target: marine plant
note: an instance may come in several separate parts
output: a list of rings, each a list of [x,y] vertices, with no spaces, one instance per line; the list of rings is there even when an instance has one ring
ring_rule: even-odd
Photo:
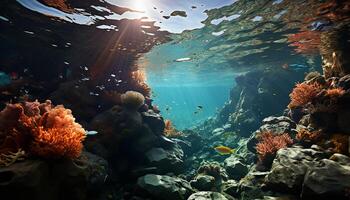
[[[83,146],[82,142],[86,136],[85,131],[80,124],[76,123],[71,111],[61,106],[53,106],[49,100],[44,103],[39,103],[38,101],[13,104],[8,104],[0,113],[0,152],[3,158],[9,158],[17,152],[24,152],[29,155],[49,159],[57,159],[64,158],[73,159],[78,157],[82,150]]]
[[[181,131],[177,131],[170,120],[166,119],[164,122],[165,126],[164,130],[164,134],[166,137],[170,137],[174,138],[175,137],[179,137],[183,135]]]
[[[259,161],[263,163],[271,161],[275,156],[276,153],[279,149],[284,148],[294,143],[290,136],[286,133],[279,135],[275,135],[271,132],[263,132],[258,135],[258,141],[259,141],[256,146],[257,154],[258,152]]]
[[[318,72],[316,71],[312,71],[310,72],[305,76],[304,80],[307,81],[311,80],[317,77],[320,77],[322,75]]]
[[[297,83],[295,87],[290,95],[291,103],[287,106],[291,109],[303,106],[312,101],[321,90],[321,86],[319,84],[315,83],[309,83],[311,84],[303,83]]]
[[[145,98],[141,93],[134,91],[127,91],[127,92],[121,95],[121,102],[123,106],[132,110],[136,110],[138,109],[144,104]]]

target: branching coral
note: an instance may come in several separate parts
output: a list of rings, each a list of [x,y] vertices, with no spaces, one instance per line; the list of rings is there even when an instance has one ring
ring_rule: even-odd
[[[9,155],[9,153],[18,151],[22,149],[29,154],[45,158],[77,158],[80,154],[83,146],[82,143],[85,137],[85,131],[80,124],[76,123],[74,118],[70,110],[60,106],[53,107],[50,101],[41,104],[36,101],[34,102],[27,102],[19,104],[8,104],[4,110],[0,112],[0,154]]]
[[[291,109],[306,105],[308,103],[312,101],[321,90],[321,86],[316,83],[308,84],[304,83],[300,83],[295,85],[297,86],[295,87],[290,95],[291,103],[287,106]]]
[[[35,155],[42,157],[49,158],[58,158],[62,157],[69,158],[77,158],[80,154],[83,147],[82,142],[85,137],[85,131],[80,124],[76,123],[74,118],[71,113],[70,109],[66,109],[62,106],[58,106],[47,112],[39,119],[40,120],[35,122],[37,126],[32,130],[33,132],[34,140],[30,148],[30,152]]]
[[[164,121],[165,125],[164,131],[164,135],[168,137],[178,137],[182,135],[182,132],[176,130],[172,124],[172,122],[171,121],[167,119],[167,120]]]
[[[18,151],[14,153],[12,152],[7,153],[9,154],[1,154],[0,157],[0,166],[8,166],[16,162],[17,161],[24,160],[24,158],[26,154],[22,149],[18,149]]]
[[[135,110],[139,109],[144,103],[145,99],[143,95],[141,93],[134,91],[127,91],[127,92],[121,95],[121,103],[127,108]]]
[[[299,130],[296,136],[296,138],[298,141],[302,141],[309,142],[316,144],[320,142],[324,137],[321,130],[313,131],[309,131],[306,129],[303,129]]]
[[[345,90],[344,90],[340,88],[336,88],[332,89],[328,89],[326,92],[326,95],[332,98],[337,98],[345,94]]]
[[[275,135],[271,132],[264,132],[259,134],[258,138],[259,142],[256,146],[257,153],[259,154],[259,159],[262,163],[263,162],[275,156],[276,153],[279,149],[287,147],[289,145],[293,144],[293,141],[290,136],[286,133],[279,135]]]

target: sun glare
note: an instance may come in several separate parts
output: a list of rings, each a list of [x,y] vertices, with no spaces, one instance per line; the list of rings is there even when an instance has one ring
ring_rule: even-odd
[[[133,9],[134,9],[141,12],[146,12],[147,8],[146,7],[147,5],[146,2],[147,4],[146,0],[133,0],[132,3],[132,5]]]

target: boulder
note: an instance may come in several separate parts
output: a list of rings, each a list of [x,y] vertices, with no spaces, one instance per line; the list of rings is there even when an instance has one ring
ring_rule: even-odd
[[[265,183],[267,188],[274,191],[287,192],[299,194],[301,190],[304,177],[309,167],[315,165],[317,161],[318,161],[326,157],[325,153],[311,149],[303,149],[300,147],[294,147],[290,148],[285,148],[278,150],[276,157],[273,162],[271,170],[269,174],[265,178]]]
[[[137,182],[137,186],[148,193],[152,198],[152,199],[163,200],[165,199],[170,200],[184,200],[186,199],[194,192],[192,188],[189,183],[185,180],[178,178],[162,175],[148,174],[146,175],[138,178]]]
[[[162,174],[170,172],[178,173],[182,171],[183,169],[183,158],[184,154],[182,150],[178,145],[174,145],[173,148],[169,149],[159,148],[153,148],[146,152],[146,158],[150,166],[157,167],[158,171],[158,173]]]
[[[349,199],[350,189],[350,166],[349,157],[345,158],[342,156],[335,156],[340,158],[336,161],[327,159],[323,159],[319,164],[311,167],[310,168],[305,176],[301,195],[303,199],[308,199],[313,198],[322,200],[331,199],[344,200]]]
[[[230,200],[223,195],[217,192],[201,191],[203,192],[198,192],[191,195],[188,199],[189,200]]]
[[[165,126],[162,116],[160,114],[156,113],[152,110],[148,110],[147,112],[142,112],[142,116],[143,120],[150,128],[154,133],[158,135],[162,135],[164,130]]]
[[[292,135],[296,133],[296,132],[294,129],[296,128],[296,124],[288,117],[284,116],[274,117],[275,116],[271,116],[266,118],[262,121],[263,124],[259,129],[260,132],[271,132],[275,134],[280,134],[287,133],[290,135]]]
[[[234,180],[228,180],[228,181],[223,183],[222,190],[223,192],[235,197],[237,197],[239,195],[238,190],[238,186],[239,188],[238,182]]]
[[[226,171],[229,177],[229,178],[233,179],[238,180],[244,177],[248,172],[248,167],[238,158],[232,155],[231,156],[226,159],[225,158],[224,164]]]
[[[84,200],[91,197],[97,199],[105,188],[104,183],[107,176],[107,163],[104,159],[89,153],[84,152],[81,157],[75,160],[56,161],[54,164],[39,160],[27,160],[15,163],[7,167],[0,168],[0,192],[3,197],[11,197],[11,199],[22,200],[32,199],[43,200],[50,199],[54,200],[58,199],[77,200]]]
[[[205,175],[201,175],[201,174],[197,176],[196,175],[195,179],[190,182],[191,186],[194,188],[198,189],[200,191],[211,191],[214,187],[215,189],[215,178],[213,176]]]

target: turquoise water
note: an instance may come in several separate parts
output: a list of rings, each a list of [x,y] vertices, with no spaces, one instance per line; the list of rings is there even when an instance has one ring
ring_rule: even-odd
[[[173,123],[176,128],[181,130],[182,129],[189,128],[199,123],[212,116],[221,108],[225,101],[227,101],[229,97],[229,90],[232,86],[228,85],[208,86],[201,86],[196,86],[153,86],[152,89],[154,92],[154,104],[160,107],[162,116],[166,119],[170,119]]]

